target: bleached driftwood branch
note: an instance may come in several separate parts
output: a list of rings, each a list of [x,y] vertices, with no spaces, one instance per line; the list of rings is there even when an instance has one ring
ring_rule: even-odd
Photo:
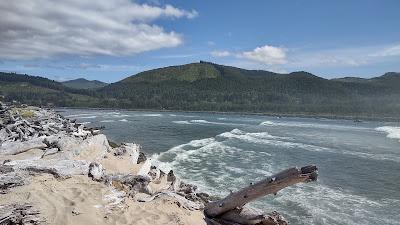
[[[269,194],[276,194],[279,190],[297,183],[315,181],[318,175],[317,167],[312,165],[299,168],[291,168],[269,177],[265,179],[233,193],[226,197],[218,201],[211,202],[207,204],[204,211],[206,216],[212,220],[214,218],[222,224],[225,220],[227,225],[230,222],[242,224],[283,224],[281,223],[271,223],[271,219],[270,216],[261,214],[244,206],[248,203]]]

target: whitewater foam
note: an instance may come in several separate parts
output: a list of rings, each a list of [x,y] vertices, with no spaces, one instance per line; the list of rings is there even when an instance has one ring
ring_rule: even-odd
[[[126,119],[122,119],[118,121],[122,122],[128,122],[128,120]]]
[[[386,153],[381,153],[373,152],[375,153],[360,152],[352,150],[340,149],[325,147],[316,145],[297,142],[293,139],[288,137],[282,137],[270,135],[268,132],[248,133],[242,131],[238,129],[234,129],[234,130],[217,135],[217,137],[222,137],[232,139],[237,139],[241,141],[252,143],[272,146],[287,149],[296,149],[317,152],[325,152],[337,154],[341,154],[350,155],[355,157],[381,161],[384,160],[389,161],[400,162],[400,158],[398,155]]]
[[[82,117],[93,116],[98,114],[89,113],[85,113],[83,114],[74,114],[65,116],[65,118],[71,118]]]
[[[172,121],[173,123],[178,124],[182,124],[186,125],[193,124],[188,121]]]
[[[281,122],[268,121],[264,121],[259,124],[261,126],[278,126],[291,127],[310,128],[315,128],[335,130],[370,130],[370,128],[357,126],[343,125],[332,124],[312,123],[297,122],[293,121]]]
[[[400,215],[393,215],[393,217],[382,217],[385,208],[391,208],[393,204],[399,204],[400,200],[389,199],[377,200],[373,200],[357,194],[339,189],[330,188],[322,184],[314,184],[302,185],[295,187],[290,187],[284,190],[285,193],[278,196],[268,202],[256,203],[256,205],[262,208],[266,208],[273,207],[284,214],[293,224],[344,224],[353,225],[364,224],[368,225],[383,224],[397,224]],[[299,214],[303,216],[300,219]]]
[[[119,118],[128,117],[130,116],[126,114],[122,114],[118,113],[119,114],[112,114],[111,116],[115,118]]]
[[[375,130],[380,131],[387,133],[387,137],[390,138],[395,139],[399,139],[399,143],[400,141],[400,127],[384,126],[383,127],[379,127],[375,128]]]
[[[164,115],[160,114],[155,114],[152,113],[148,114],[142,114],[139,116],[150,117],[161,117]]]
[[[83,116],[79,117],[74,117],[77,119],[94,119],[98,117],[96,116]]]
[[[111,123],[116,121],[113,120],[103,120],[99,122],[103,123]]]
[[[195,124],[200,125],[222,125],[239,126],[244,125],[246,124],[232,123],[220,122],[216,122],[204,120],[199,119],[201,120],[188,120],[176,121],[172,121],[173,123],[180,124],[191,125]]]

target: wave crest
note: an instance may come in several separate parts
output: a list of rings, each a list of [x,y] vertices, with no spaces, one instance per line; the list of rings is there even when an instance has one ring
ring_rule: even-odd
[[[387,133],[387,137],[390,138],[394,139],[398,139],[400,143],[400,127],[384,126],[383,127],[379,127],[375,128],[375,130],[380,131]]]

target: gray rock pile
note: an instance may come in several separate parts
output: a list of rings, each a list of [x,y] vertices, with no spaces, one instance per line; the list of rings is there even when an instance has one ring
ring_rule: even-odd
[[[100,131],[98,130],[87,128],[82,124],[76,123],[76,121],[67,119],[53,111],[35,107],[16,107],[8,106],[0,102],[0,155],[14,155],[34,148],[43,149],[54,149],[54,143],[49,142],[47,138],[55,135],[59,136],[76,137],[84,139],[99,133]]]
[[[124,204],[124,198],[132,198],[139,202],[146,202],[161,198],[171,198],[182,207],[191,210],[200,210],[211,198],[207,194],[198,192],[196,186],[184,183],[170,171],[162,171],[153,164],[151,158],[146,157],[139,145],[132,143],[125,143],[117,146],[111,147],[105,135],[101,134],[98,129],[90,129],[75,121],[65,118],[53,111],[35,107],[20,107],[6,106],[0,102],[0,195],[10,193],[18,186],[29,185],[32,177],[44,174],[49,174],[60,180],[67,179],[73,176],[87,176],[97,182],[104,183],[122,194],[117,196],[119,204]],[[0,205],[0,225],[4,220],[9,222],[5,224],[41,224],[44,218],[39,217],[39,212],[27,203],[23,205],[14,203],[10,205]],[[128,169],[123,170],[116,168],[123,163],[127,164]]]

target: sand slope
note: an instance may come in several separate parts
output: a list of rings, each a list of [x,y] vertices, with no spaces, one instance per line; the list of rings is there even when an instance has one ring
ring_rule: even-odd
[[[144,203],[137,202],[130,198],[125,198],[123,203],[117,204],[115,196],[123,193],[101,183],[95,182],[91,180],[86,176],[74,176],[71,178],[63,180],[57,180],[51,175],[41,175],[32,178],[31,184],[14,188],[12,192],[1,196],[0,200],[0,204],[17,203],[30,203],[41,212],[41,214],[46,220],[48,224],[67,225],[125,224],[155,225],[162,224],[167,224],[198,225],[205,224],[202,211],[190,211],[182,208],[172,199],[157,199],[153,201]]]

